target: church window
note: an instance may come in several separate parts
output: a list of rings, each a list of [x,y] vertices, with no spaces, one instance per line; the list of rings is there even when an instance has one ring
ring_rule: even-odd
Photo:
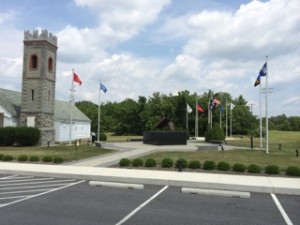
[[[51,72],[53,71],[53,59],[50,57],[48,60],[48,71]]]
[[[32,69],[36,69],[38,66],[38,59],[37,55],[32,55],[30,61],[30,68]]]
[[[34,101],[34,90],[31,90],[31,100]]]

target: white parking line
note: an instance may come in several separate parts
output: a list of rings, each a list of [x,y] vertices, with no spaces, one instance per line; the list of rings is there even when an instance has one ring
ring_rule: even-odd
[[[8,179],[19,176],[17,175],[10,175],[12,176],[2,177],[1,176],[0,180],[4,179],[2,180],[6,179]]]
[[[139,206],[130,213],[117,223],[116,224],[116,225],[120,225],[124,223],[135,214],[149,203],[164,191],[170,186],[165,186],[154,195]]]
[[[287,224],[288,225],[293,225],[292,221],[290,219],[283,208],[276,196],[275,194],[271,194],[272,197],[276,205],[284,219]]]
[[[29,179],[25,179],[21,178],[23,179],[10,179],[4,180],[2,181],[1,179],[0,184],[5,183],[11,183],[27,181],[38,181],[53,180],[56,178],[41,178]],[[30,178],[32,178],[31,176]]]
[[[0,188],[0,191],[7,190],[12,190],[25,189],[36,188],[49,187],[62,186],[70,184],[68,183],[60,183],[58,184],[52,184],[42,185],[38,185],[34,186],[34,185],[29,186],[13,187],[8,187]]]
[[[15,194],[24,193],[37,192],[41,192],[51,190],[50,188],[46,189],[39,189],[29,190],[17,191],[5,192],[1,192],[0,195]]]
[[[85,180],[81,180],[83,181],[79,181],[74,183],[68,184],[64,186],[49,190],[49,191],[44,192],[24,198],[11,202],[5,204],[1,204],[0,207],[1,208],[14,204],[30,199],[36,197],[46,194],[56,191],[69,187],[70,187],[74,185],[79,184],[83,182],[85,182]]]
[[[31,182],[16,183],[2,184],[0,182],[0,187],[15,186],[20,186],[36,184],[45,184],[52,183],[69,182],[73,182],[76,180],[72,179],[70,180],[55,180],[47,181]]]

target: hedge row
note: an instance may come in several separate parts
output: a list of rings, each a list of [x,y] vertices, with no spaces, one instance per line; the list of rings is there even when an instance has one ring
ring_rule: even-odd
[[[40,138],[40,131],[38,128],[30,127],[2,127],[4,128],[0,128],[0,145],[3,146],[11,146],[15,145],[24,146],[32,146],[37,144]]]
[[[258,174],[264,171],[264,173],[269,174],[280,174],[280,168],[275,165],[268,165],[263,169],[256,164],[251,164],[247,166],[241,163],[236,163],[231,166],[228,162],[222,161],[217,163],[213,161],[209,160],[204,161],[202,166],[198,160],[193,160],[188,162],[186,159],[180,158],[175,161],[169,158],[164,158],[160,165],[163,168],[172,168],[172,167],[184,169],[185,168],[196,169],[213,170],[228,171],[232,170],[233,171],[242,173],[243,172]],[[155,159],[151,158],[148,159],[144,162],[142,159],[138,158],[131,161],[129,158],[124,158],[119,161],[119,167],[126,167],[130,166],[135,167],[143,167],[141,166],[150,167],[154,167],[158,164]],[[290,176],[300,176],[300,168],[295,166],[291,166],[286,169],[286,174]]]
[[[16,159],[18,160],[16,161],[23,162],[29,161],[32,162],[38,162],[40,161],[40,157],[38,156],[32,156],[28,157],[27,155],[19,155]],[[64,159],[62,157],[58,156],[53,157],[51,156],[44,156],[41,160],[44,162],[62,163],[64,162]],[[14,159],[14,157],[10,155],[6,155],[0,154],[0,160],[5,161],[13,161]]]

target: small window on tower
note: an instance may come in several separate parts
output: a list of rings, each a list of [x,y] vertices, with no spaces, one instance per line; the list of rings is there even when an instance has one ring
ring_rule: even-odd
[[[51,97],[51,93],[52,92],[48,91],[48,101],[50,101]]]
[[[31,90],[31,100],[34,101],[34,90]]]
[[[31,56],[30,65],[31,70],[32,69],[36,69],[38,64],[38,59],[37,55],[33,55]]]
[[[53,62],[52,58],[49,58],[48,61],[48,71],[51,72],[52,72],[53,68]]]

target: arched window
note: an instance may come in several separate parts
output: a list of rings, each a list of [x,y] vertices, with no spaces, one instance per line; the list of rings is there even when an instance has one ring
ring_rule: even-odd
[[[52,72],[53,68],[53,61],[51,57],[48,59],[48,71],[51,72]]]
[[[30,61],[30,68],[32,69],[36,69],[38,66],[38,59],[37,55],[32,55]]]

